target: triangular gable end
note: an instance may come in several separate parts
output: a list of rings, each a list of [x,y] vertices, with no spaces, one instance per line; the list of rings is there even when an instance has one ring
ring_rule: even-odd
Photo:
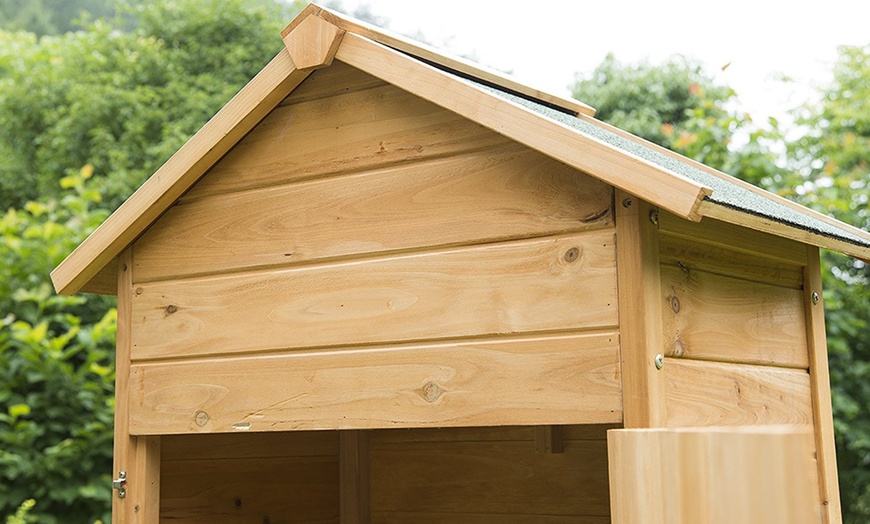
[[[545,94],[459,59],[448,58],[430,49],[310,4],[282,33],[286,48],[247,85],[51,274],[58,293],[73,294],[81,290],[108,293],[115,291],[113,264],[122,250],[128,247],[312,72],[338,60],[484,126],[688,220],[696,221],[706,216],[870,259],[870,234],[770,194],[595,120],[588,106]],[[794,217],[791,221],[776,220],[783,210]],[[771,201],[772,211],[754,209]],[[614,135],[625,142],[611,140]]]

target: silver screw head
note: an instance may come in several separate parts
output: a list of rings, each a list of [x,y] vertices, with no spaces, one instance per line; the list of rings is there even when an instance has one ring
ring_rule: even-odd
[[[820,296],[818,292],[813,292],[811,296],[813,304],[818,304],[819,300],[820,300]]]
[[[655,363],[656,369],[661,370],[664,364],[664,356],[661,354],[657,354],[655,357],[654,361]]]

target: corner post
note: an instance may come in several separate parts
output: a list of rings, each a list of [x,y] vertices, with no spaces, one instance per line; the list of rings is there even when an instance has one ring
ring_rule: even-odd
[[[128,247],[118,258],[118,310],[116,344],[116,389],[115,393],[113,479],[121,480],[112,494],[112,524],[159,524],[160,465],[160,436],[131,436],[129,428],[129,381],[132,353],[132,328],[133,264],[132,247]],[[125,474],[123,480],[120,472]]]
[[[832,406],[823,302],[819,247],[808,245],[807,264],[804,269],[804,297],[809,358],[809,369],[813,410],[813,419],[822,512],[825,524],[838,524],[842,523],[833,423]]]
[[[659,264],[659,247],[657,217],[658,210],[648,203],[618,189],[615,194],[618,297],[619,301],[620,353],[623,401],[624,428],[653,428],[666,426],[666,414],[664,376],[666,364],[659,370],[656,363],[656,356],[664,353],[661,296],[661,276]]]

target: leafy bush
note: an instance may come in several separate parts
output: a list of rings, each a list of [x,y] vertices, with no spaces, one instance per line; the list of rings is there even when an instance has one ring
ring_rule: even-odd
[[[114,360],[116,313],[110,300],[99,296],[62,297],[54,294],[48,281],[48,272],[76,245],[108,215],[100,206],[100,195],[84,184],[92,171],[89,166],[62,179],[65,189],[60,200],[27,204],[23,210],[10,210],[0,218],[0,271],[5,277],[0,283],[0,303],[4,316],[0,321],[0,515],[12,513],[31,497],[41,502],[29,512],[41,523],[86,522],[108,518],[111,496]]]

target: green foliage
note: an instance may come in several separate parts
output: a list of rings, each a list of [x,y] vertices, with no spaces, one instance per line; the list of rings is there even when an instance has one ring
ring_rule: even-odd
[[[822,91],[821,103],[800,110],[798,122],[808,131],[788,148],[794,169],[786,184],[793,189],[792,195],[807,205],[865,229],[870,229],[870,96],[870,46],[841,48],[839,59],[834,68],[832,84]],[[824,283],[828,325],[828,340],[840,484],[845,523],[862,523],[870,521],[870,416],[867,411],[870,400],[870,269],[864,262],[830,253],[824,253]]]
[[[283,47],[279,32],[296,6],[287,6],[274,0],[160,0],[126,8],[139,26],[130,32],[103,20],[93,23],[83,31],[38,39],[27,33],[0,33],[0,202],[5,207],[23,205],[26,201],[56,194],[57,175],[71,166],[94,165],[98,189],[111,207],[118,205],[190,137]]]
[[[84,15],[94,19],[111,15],[113,11],[112,2],[108,0],[0,0],[0,28],[15,31],[21,30],[40,35],[65,33],[77,27],[77,22]]]
[[[36,502],[32,499],[28,499],[21,504],[13,515],[8,516],[6,520],[6,524],[28,524],[31,520],[28,516],[31,509],[35,506]]]
[[[609,54],[590,76],[579,76],[572,89],[573,97],[595,106],[598,118],[646,139],[755,184],[768,185],[783,177],[770,146],[783,140],[774,121],[766,128],[756,126],[748,114],[736,112],[726,107],[736,101],[736,93],[728,87],[716,85],[698,63],[676,56],[657,66],[644,62],[628,66],[619,62]],[[743,137],[748,143],[737,148],[731,143],[734,135]]]
[[[60,297],[54,294],[47,280],[48,272],[76,245],[108,215],[100,206],[100,195],[84,184],[92,169],[88,166],[62,179],[65,190],[60,200],[27,204],[23,210],[10,210],[0,218],[0,271],[5,277],[0,283],[0,309],[6,316],[0,320],[0,514],[11,514],[24,501],[34,496],[41,503],[28,512],[42,523],[91,521],[107,517],[110,499],[113,412],[114,344],[116,313],[108,299],[95,296]]]

